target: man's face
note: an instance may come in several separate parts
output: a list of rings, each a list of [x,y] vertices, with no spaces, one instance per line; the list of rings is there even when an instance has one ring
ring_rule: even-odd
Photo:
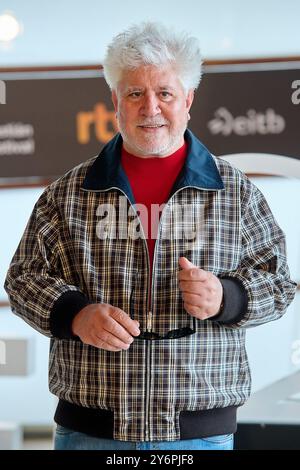
[[[191,89],[186,96],[182,85],[178,77],[170,65],[162,67],[147,65],[132,71],[125,71],[118,85],[117,90],[113,91],[112,98],[117,115],[119,127],[123,139],[125,150],[137,156],[168,156],[182,146],[184,141],[183,135],[187,126],[188,112],[192,104],[194,93]]]

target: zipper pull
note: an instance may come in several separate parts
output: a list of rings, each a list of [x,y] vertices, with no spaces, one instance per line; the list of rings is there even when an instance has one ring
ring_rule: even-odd
[[[152,328],[152,312],[150,311],[148,312],[147,325],[147,332],[151,332]]]

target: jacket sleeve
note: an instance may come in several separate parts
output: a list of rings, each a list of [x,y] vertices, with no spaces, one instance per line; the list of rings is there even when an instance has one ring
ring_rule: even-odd
[[[63,338],[72,338],[71,323],[76,313],[80,311],[84,306],[90,303],[84,294],[74,285],[68,283],[64,278],[60,255],[60,236],[58,228],[58,216],[51,195],[50,185],[43,193],[35,205],[21,240],[10,264],[5,281],[4,287],[8,294],[12,311],[38,331],[49,337],[57,336]],[[57,322],[58,311],[61,318]]]
[[[230,280],[240,285],[240,294],[243,290],[247,295],[247,302],[242,296],[239,305],[244,305],[243,309],[235,319],[230,319],[230,313],[227,320],[222,315],[219,321],[229,328],[252,327],[278,319],[286,312],[295,295],[297,284],[291,280],[286,257],[286,249],[285,236],[275,219],[262,193],[249,179],[245,178],[244,182],[246,186],[245,193],[242,203],[242,217],[241,221],[242,239],[242,254],[239,269],[222,275],[223,281]],[[224,311],[229,312],[234,305],[230,305],[235,301],[234,297],[226,295],[226,290],[224,290]]]

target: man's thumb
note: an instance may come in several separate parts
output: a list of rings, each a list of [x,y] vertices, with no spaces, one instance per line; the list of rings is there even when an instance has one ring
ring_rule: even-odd
[[[180,257],[179,260],[179,264],[182,269],[191,269],[197,267],[185,257]]]

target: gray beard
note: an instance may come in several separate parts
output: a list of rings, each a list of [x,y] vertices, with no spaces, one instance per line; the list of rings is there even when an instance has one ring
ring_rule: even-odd
[[[168,143],[163,146],[152,144],[152,146],[149,142],[149,146],[147,150],[145,150],[145,146],[141,146],[137,143],[132,144],[127,137],[126,133],[122,130],[119,125],[119,129],[122,136],[123,140],[128,146],[134,150],[136,149],[139,154],[147,156],[153,155],[154,156],[162,156],[167,154],[172,148],[176,147],[176,143],[178,142],[178,148],[179,148],[183,136],[180,134],[173,137],[173,135]],[[187,126],[186,126],[184,130],[185,131]]]

